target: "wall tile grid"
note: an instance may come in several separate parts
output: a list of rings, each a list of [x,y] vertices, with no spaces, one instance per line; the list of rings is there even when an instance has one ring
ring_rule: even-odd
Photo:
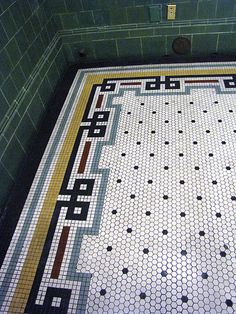
[[[21,162],[25,159],[29,146],[37,132],[41,119],[45,112],[45,108],[66,63],[61,46],[55,38],[56,30],[52,16],[44,9],[45,1],[31,1],[27,0],[11,1],[7,0],[0,3],[0,96],[0,179],[0,211],[13,184],[17,176]]]
[[[156,60],[165,55],[175,55],[172,51],[172,41],[178,35],[184,35],[191,40],[192,46],[190,56],[204,56],[211,53],[234,54],[236,47],[236,5],[234,0],[201,0],[197,1],[183,0],[171,1],[177,4],[177,14],[176,21],[172,22],[166,21],[166,5],[169,1],[149,0],[38,0],[3,0],[0,4],[0,76],[1,80],[0,97],[1,104],[0,109],[0,177],[0,212],[10,188],[15,180],[21,160],[25,157],[30,143],[37,130],[50,98],[67,64],[79,63],[84,64],[115,60],[120,61],[141,61]],[[87,57],[80,57],[78,52],[79,48],[86,48]]]
[[[201,0],[197,1],[181,0],[171,2],[177,4],[177,16],[174,22],[166,21],[166,4],[170,1],[142,0],[132,1],[118,0],[112,1],[104,0],[86,1],[88,0],[74,1],[69,1],[57,0],[52,3],[48,2],[56,24],[60,32],[69,63],[80,62],[85,63],[90,62],[105,61],[109,59],[129,60],[144,60],[157,59],[165,55],[174,55],[172,48],[172,41],[176,36],[181,35],[188,37],[192,43],[192,47],[189,56],[204,56],[212,53],[229,54],[233,54],[236,48],[235,33],[236,9],[235,1],[231,0]],[[160,16],[160,21],[156,22],[149,22],[155,10],[159,12],[156,16]],[[87,58],[79,58],[78,49],[85,48],[87,52]]]

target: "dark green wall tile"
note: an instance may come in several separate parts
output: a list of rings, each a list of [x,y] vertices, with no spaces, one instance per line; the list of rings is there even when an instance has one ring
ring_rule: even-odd
[[[154,32],[155,35],[166,35],[179,34],[180,30],[180,28],[178,27],[159,27],[161,28],[156,28]]]
[[[208,54],[216,52],[217,35],[215,34],[206,34],[202,35],[193,35],[192,46],[192,54],[197,55],[201,55]]]
[[[41,35],[41,34],[38,36],[37,37],[33,43],[34,46],[35,44],[38,48],[39,59],[40,58],[41,58],[43,54],[45,51],[45,50],[48,46],[48,45],[44,40]]]
[[[71,42],[75,42],[75,38],[77,42],[80,41],[87,41],[97,39],[104,39],[104,32],[93,32],[91,33],[86,33],[79,35],[72,35],[72,38],[74,37],[74,40],[72,39]],[[68,41],[65,37],[66,42],[68,43]]]
[[[45,11],[43,7],[41,7],[43,6],[39,7],[37,11],[36,10],[35,14],[38,18],[39,22],[41,26],[41,28],[45,27],[46,22],[47,24],[48,19]]]
[[[47,103],[49,100],[51,96],[53,91],[49,82],[47,78],[48,77],[44,77],[41,81],[40,85],[39,86],[38,92],[44,104],[48,104]]]
[[[7,170],[13,178],[16,178],[17,173],[19,170],[19,166],[22,162],[25,157],[26,157],[25,152],[24,152],[22,147],[15,136],[13,136],[10,143],[9,143],[5,152],[2,158],[2,163]]]
[[[46,59],[44,59],[44,61],[41,65],[39,75],[41,78],[41,80],[45,78],[43,77],[45,77],[47,73],[49,68],[50,68],[51,64],[48,62],[48,58]]]
[[[15,0],[7,0],[3,1],[3,0],[0,2],[0,4],[2,11],[8,10],[6,9],[9,8],[12,4],[14,1]]]
[[[129,7],[127,6],[133,7],[134,5],[134,0],[117,0],[117,5],[123,7]]]
[[[127,19],[127,13],[125,8],[117,8],[114,10],[110,10],[110,20],[112,25],[122,24],[126,24],[128,22]]]
[[[82,3],[83,10],[95,10],[100,8],[100,1],[98,0],[80,0]]]
[[[235,22],[232,26],[232,30],[233,32],[236,31],[236,24]]]
[[[33,96],[36,93],[41,82],[41,76],[39,75],[39,71],[34,77],[34,81],[33,79],[30,86],[30,91]]]
[[[159,57],[165,55],[166,39],[166,37],[164,36],[154,36],[156,37],[152,37],[142,38],[142,48],[144,57],[148,59],[149,58]]]
[[[33,65],[37,65],[36,64],[38,61],[40,57],[39,47],[35,44],[36,45],[32,44],[29,48],[27,52],[30,59]]]
[[[8,40],[7,34],[1,22],[0,23],[0,47],[3,47],[7,44]]]
[[[154,30],[152,29],[135,29],[137,30],[133,30],[129,31],[129,37],[146,37],[153,36],[154,34]]]
[[[119,30],[115,31],[109,32],[104,32],[104,38],[107,39],[123,38],[128,38],[129,36],[129,31],[124,31]]]
[[[30,21],[31,19],[31,23],[33,27],[34,32],[37,36],[38,32],[39,34],[41,30],[41,25],[39,21],[39,19],[37,15],[38,14],[34,14],[33,16],[32,14]]]
[[[127,11],[128,23],[144,23],[149,22],[149,13],[148,8],[144,6],[139,6],[141,7],[133,7],[127,8]]]
[[[35,1],[29,1],[29,3],[31,10],[32,14],[38,9],[39,5],[43,3],[45,1],[43,0],[39,0]]]
[[[10,11],[8,10],[7,10],[1,15],[0,20],[1,22],[9,39],[15,34],[17,30],[17,26],[16,26],[13,18]]]
[[[55,14],[53,17],[53,19],[57,28],[59,29],[63,29],[62,19],[61,18],[61,14]]]
[[[11,139],[11,138],[15,132],[16,129],[20,121],[20,117],[17,111],[15,110],[13,115],[11,117],[9,121],[8,119],[7,125],[4,131],[4,136],[9,143]]]
[[[47,1],[46,3],[46,7],[52,14],[55,13],[62,13],[66,12],[67,8],[66,3],[66,1],[62,0],[55,0],[51,1]]]
[[[6,146],[7,148],[8,142],[5,138],[4,135],[0,135],[0,159],[2,155],[5,150]]]
[[[155,2],[156,4],[156,1],[150,0],[135,0],[134,3],[135,1],[135,5],[151,5]]]
[[[43,115],[44,117],[45,111],[42,102],[42,101],[38,94],[36,94],[31,101],[27,109],[28,114],[33,123],[35,128],[38,129],[39,125],[42,120]]]
[[[184,27],[180,26],[179,28],[180,30],[180,34],[187,34],[202,33],[206,33],[206,26],[204,25],[194,25],[190,26],[182,26]]]
[[[216,17],[221,18],[225,18],[234,16],[235,12],[235,10],[236,4],[234,0],[218,0],[217,6]]]
[[[7,112],[9,108],[9,107],[8,103],[3,94],[1,88],[0,90],[0,122],[1,122],[4,116]]]
[[[114,7],[116,4],[116,2],[115,1],[107,0],[100,0],[100,8],[107,9],[114,9]]]
[[[19,91],[23,86],[26,80],[26,78],[22,69],[19,63],[14,69],[11,74],[12,78],[14,78],[14,83],[16,86]]]
[[[176,19],[181,20],[189,20],[197,18],[197,1],[188,1],[190,2],[186,2],[178,3],[178,4],[176,8]]]
[[[32,137],[36,131],[27,113],[22,117],[22,118],[16,130],[16,135],[19,141],[23,147],[26,152],[28,148],[30,143],[31,143]]]
[[[35,35],[31,21],[29,20],[24,26],[23,28],[26,36],[29,42],[32,42],[35,38],[36,35]]]
[[[63,52],[63,49],[60,49],[60,51],[57,55],[55,59],[55,63],[57,67],[58,71],[60,74],[61,75],[62,75],[65,69],[66,65],[67,65],[65,56]]]
[[[24,17],[26,21],[30,16],[32,12],[31,11],[31,10],[28,0],[21,0],[20,6],[21,10],[21,13]]]
[[[236,47],[236,42],[235,37],[236,39],[236,33],[230,33],[228,34],[219,34],[218,51],[218,53],[233,55],[235,55]]]
[[[200,0],[198,4],[198,18],[201,19],[205,19],[214,18],[216,13],[216,7],[217,1],[215,0]]]
[[[99,60],[104,60],[117,57],[117,51],[116,44],[115,40],[104,40],[100,41],[94,41],[94,43],[96,58]]]
[[[0,161],[0,178],[1,176],[0,185],[0,210],[5,204],[6,200],[8,197],[10,191],[14,183],[13,179],[12,179],[7,171],[4,167]]]
[[[6,47],[6,50],[9,57],[13,66],[14,67],[18,62],[21,56],[21,53],[18,46],[16,41],[14,37],[9,41],[9,42]]]
[[[28,53],[25,53],[23,57],[21,58],[20,62],[19,62],[24,73],[27,78],[31,73],[33,69],[33,65],[29,56]]]
[[[82,5],[81,0],[76,0],[78,1],[66,1],[66,3],[67,11],[70,12],[70,11],[77,12],[77,13],[83,9]]]
[[[23,29],[22,27],[17,33],[15,37],[17,44],[20,50],[21,54],[24,54],[27,49],[29,45],[29,42],[27,38]]]
[[[87,40],[92,40],[94,37],[94,35],[91,35],[94,34],[95,33],[92,33],[93,34],[88,34],[86,35],[87,34],[82,35],[78,34],[73,34],[65,36],[63,36],[62,41],[63,45],[66,44],[71,44],[79,42],[84,38],[85,42]]]
[[[56,33],[57,31],[56,26],[53,19],[50,19],[45,27],[45,28],[47,31],[50,39],[52,39]]]
[[[11,6],[10,10],[15,23],[17,29],[18,29],[25,23],[25,19],[23,14],[21,12],[21,6],[19,1],[17,1]]]
[[[51,40],[49,37],[47,32],[45,28],[41,31],[41,32],[38,39],[38,42],[40,42],[43,50],[44,53],[45,51],[45,50],[48,46],[50,44]]]
[[[7,53],[5,49],[3,49],[0,53],[0,64],[1,64],[0,68],[0,72],[1,72],[3,77],[6,78],[10,72],[13,68],[12,64],[11,63],[10,58]]]
[[[64,43],[66,44],[63,45],[63,49],[65,53],[68,65],[69,64],[71,64],[75,62],[74,56],[73,54],[73,50],[71,46],[71,44]]]
[[[32,1],[24,0],[12,1],[12,5],[0,16],[0,35],[1,47],[5,47],[0,53],[0,76],[1,82],[0,101],[1,105],[0,113],[1,117],[0,122],[2,122],[5,146],[2,146],[3,141],[0,141],[0,148],[6,147],[6,140],[10,141],[3,161],[10,173],[15,176],[26,150],[31,137],[34,132],[33,125],[31,121],[25,112],[29,104],[34,105],[28,109],[37,128],[45,110],[41,99],[37,93],[32,99],[32,96],[39,88],[41,81],[41,76],[43,71],[39,71],[37,77],[28,84],[30,76],[40,58],[41,58],[57,30],[55,23],[51,18],[49,10],[44,10],[45,0]],[[60,53],[56,59],[55,72],[59,77],[59,72],[62,73],[66,62],[64,54]],[[22,95],[18,105],[16,98],[27,81],[27,92]],[[48,81],[48,86],[50,86],[50,93],[44,84],[44,90],[40,89],[42,97],[48,92],[48,99],[53,92]],[[47,65],[44,76],[54,60],[48,57],[51,63]],[[58,52],[59,48],[57,44],[54,52],[54,56]],[[14,135],[15,130],[21,143],[20,144]],[[2,201],[2,195],[0,192],[0,204]],[[3,9],[2,2],[0,2],[1,9]],[[19,117],[24,117],[21,122]],[[1,183],[4,178],[1,177]],[[54,0],[53,4],[58,1]],[[5,1],[9,3],[11,0]]]
[[[118,56],[121,57],[133,57],[131,56],[137,57],[141,57],[142,53],[141,52],[141,46],[140,39],[139,39],[133,38],[135,39],[117,39],[118,51]]]
[[[80,28],[81,27],[86,27],[93,26],[94,24],[94,20],[92,14],[92,12],[90,11],[83,11],[85,12],[80,12],[78,16],[78,20]]]
[[[206,33],[215,32],[230,32],[232,28],[233,27],[229,24],[217,24],[213,25],[206,25]]]
[[[49,69],[47,73],[47,77],[53,89],[55,88],[59,79],[60,75],[56,66],[53,62]]]
[[[32,94],[29,89],[26,93],[25,92],[23,98],[20,103],[20,104],[17,109],[17,111],[20,117],[24,117],[22,116],[24,115],[26,110],[30,103],[33,97],[32,98]]]
[[[64,29],[77,28],[78,28],[79,24],[77,14],[73,13],[70,13],[66,14],[62,14],[61,17],[62,24]]]
[[[110,23],[110,18],[109,11],[107,10],[95,10],[94,12],[93,10],[94,21],[95,25],[99,26],[104,25],[109,25]]]
[[[13,81],[11,77],[9,76],[4,82],[1,88],[2,88],[2,91],[5,97],[9,103],[10,105],[16,97],[17,95],[17,90]]]

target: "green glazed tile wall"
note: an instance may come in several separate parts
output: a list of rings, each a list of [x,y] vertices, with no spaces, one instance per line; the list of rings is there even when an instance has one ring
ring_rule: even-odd
[[[156,61],[164,55],[174,55],[172,48],[173,39],[180,35],[186,36],[191,41],[192,47],[188,56],[206,56],[212,53],[235,55],[236,47],[236,5],[235,0],[174,0],[170,2],[177,5],[176,21],[171,22],[166,20],[166,6],[170,1],[162,0],[16,0],[1,0],[0,5],[0,174],[1,179],[0,200],[0,213],[10,189],[16,178],[20,164],[27,154],[29,145],[40,126],[40,122],[48,107],[48,103],[66,66],[73,63],[79,63],[85,66],[89,63],[117,61]],[[79,56],[79,48],[85,48],[88,55],[84,58]]]
[[[112,60],[147,60],[151,58],[156,60],[165,55],[174,55],[172,48],[172,42],[175,37],[181,35],[188,37],[192,44],[192,48],[189,56],[204,56],[213,53],[235,54],[234,44],[223,46],[221,39],[227,33],[226,39],[230,37],[229,32],[235,43],[236,4],[234,0],[176,0],[171,2],[177,4],[176,21],[166,21],[167,9],[167,4],[171,1],[147,0],[74,0],[69,1],[65,0],[57,0],[55,1],[47,1],[47,8],[53,15],[54,20],[60,33],[67,56],[67,60],[71,63],[75,62],[88,63],[100,61]],[[81,48],[85,48],[88,54],[86,58],[79,58],[78,51]]]
[[[29,146],[37,132],[41,119],[45,112],[47,104],[66,64],[66,60],[61,45],[58,46],[58,40],[54,40],[57,31],[51,14],[45,10],[45,1],[17,0],[4,0],[0,2],[0,121],[0,176],[1,180],[0,197],[0,213],[9,192],[17,176],[21,162],[23,161],[27,154]]]
[[[128,0],[126,1],[116,0],[55,0],[53,1],[47,1],[47,7],[52,13],[57,15],[57,21],[59,28],[63,27],[68,29],[72,28],[73,23],[77,23],[77,27],[87,27],[111,25],[135,24],[150,23],[152,12],[156,10],[160,12],[160,22],[166,22],[167,8],[168,3],[177,4],[176,18],[175,22],[182,21],[199,21],[207,19],[229,18],[236,16],[234,0],[182,0],[169,1],[147,0]]]

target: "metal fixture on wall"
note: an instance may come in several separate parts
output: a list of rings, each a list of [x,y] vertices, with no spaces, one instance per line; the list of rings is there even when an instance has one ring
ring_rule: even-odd
[[[86,57],[87,56],[87,52],[85,48],[81,48],[80,50],[79,48],[79,56],[82,57]]]
[[[189,53],[191,49],[191,43],[189,39],[185,37],[178,37],[173,41],[172,46],[172,48],[175,53],[181,55]]]
[[[176,5],[170,4],[168,4],[167,7],[167,20],[175,20],[176,18]]]

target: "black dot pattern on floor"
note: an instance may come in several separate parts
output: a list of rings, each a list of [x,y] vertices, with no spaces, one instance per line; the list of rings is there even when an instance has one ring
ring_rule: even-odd
[[[214,96],[220,99],[216,104],[211,95],[195,90],[195,101],[188,101],[189,95],[178,98],[170,96],[167,101],[161,102],[156,97],[140,100],[145,105],[137,107],[132,92],[127,92],[126,97],[116,100],[131,108],[132,115],[121,114],[120,128],[116,143],[116,152],[127,153],[124,159],[115,155],[111,158],[107,151],[102,160],[102,166],[106,167],[108,159],[112,170],[108,188],[113,196],[106,200],[105,208],[116,207],[120,215],[103,215],[104,226],[101,230],[102,234],[111,233],[116,245],[100,262],[110,265],[101,283],[107,286],[107,295],[115,301],[116,297],[123,300],[127,312],[135,312],[135,308],[146,309],[155,308],[154,313],[182,313],[228,313],[232,307],[230,301],[236,299],[233,290],[234,276],[232,258],[234,248],[232,222],[232,210],[235,210],[236,190],[235,180],[236,174],[235,160],[236,156],[236,141],[234,137],[235,121],[233,121],[234,113],[228,113],[236,102],[230,95],[225,102],[224,97]],[[122,178],[122,183],[113,187],[113,179],[119,174]],[[95,298],[97,287],[97,279],[94,278],[93,293]],[[132,223],[132,227],[126,228],[121,231],[121,227],[124,223],[128,224]],[[108,279],[110,275],[116,278],[111,284]],[[228,244],[229,250],[224,249],[225,240]],[[112,148],[106,150],[111,152]]]
[[[236,231],[235,222],[236,200],[236,74],[234,65],[228,64],[217,67],[222,75],[208,65],[202,70],[203,64],[165,65],[147,67],[150,75],[145,77],[144,67],[134,67],[139,75],[135,76],[133,68],[127,73],[124,68],[92,70],[83,80],[83,70],[76,76],[83,81],[78,89],[85,90],[82,94],[71,92],[74,99],[68,111],[67,104],[57,127],[62,129],[59,137],[56,128],[46,155],[42,162],[40,170],[17,228],[4,265],[0,273],[0,313],[155,313],[208,314],[236,313],[236,262],[235,255]],[[45,174],[45,181],[39,190],[37,185]],[[171,76],[160,75],[167,70]],[[109,79],[102,74],[109,72]]]

